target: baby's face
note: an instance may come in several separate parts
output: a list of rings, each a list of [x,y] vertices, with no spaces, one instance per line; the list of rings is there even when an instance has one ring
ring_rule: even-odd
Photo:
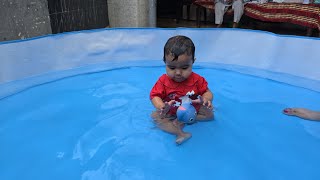
[[[173,80],[177,82],[181,82],[185,80],[190,76],[192,72],[192,68],[193,62],[192,56],[190,56],[185,53],[185,54],[180,55],[177,60],[172,61],[174,57],[171,55],[167,55],[165,56],[166,60],[166,71],[168,76]]]

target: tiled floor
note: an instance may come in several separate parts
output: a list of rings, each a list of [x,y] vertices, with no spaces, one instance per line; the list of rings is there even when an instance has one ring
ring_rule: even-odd
[[[270,23],[259,21],[254,20],[248,17],[244,16],[241,20],[240,23],[239,28],[250,29],[260,30],[272,32],[277,34],[290,35],[303,36],[307,36],[307,28],[300,26],[287,23]],[[158,18],[157,21],[157,27],[164,28],[189,27],[187,28],[197,28],[196,23],[196,21],[189,20],[182,20],[177,24],[175,19],[171,18]],[[212,21],[210,22],[206,22],[208,23],[201,22],[200,27],[203,28],[214,28],[215,26],[213,22]],[[222,27],[230,27],[231,29],[231,21],[227,19],[224,23]],[[318,33],[315,29],[312,34],[313,37],[318,37]]]

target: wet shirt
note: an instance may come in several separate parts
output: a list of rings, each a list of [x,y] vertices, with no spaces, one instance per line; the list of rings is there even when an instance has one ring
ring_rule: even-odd
[[[165,74],[162,75],[155,84],[152,89],[150,93],[150,99],[152,99],[157,96],[161,98],[164,102],[167,102],[171,100],[175,100],[176,101],[175,106],[171,107],[171,108],[168,113],[174,115],[176,112],[178,107],[181,103],[181,99],[178,99],[181,97],[186,95],[190,95],[191,100],[197,99],[198,95],[203,95],[208,89],[208,84],[206,80],[201,76],[197,74],[192,72],[192,74],[185,81],[181,82],[176,82],[171,79]],[[197,111],[198,111],[201,105],[199,104],[193,104]]]

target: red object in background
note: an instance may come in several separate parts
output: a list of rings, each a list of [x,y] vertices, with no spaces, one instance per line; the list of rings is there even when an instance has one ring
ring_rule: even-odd
[[[320,31],[320,4],[309,4],[287,3],[266,3],[262,4],[252,3],[247,3],[245,6],[245,15],[249,16],[249,17],[263,21],[272,22],[283,22],[295,24],[311,28],[315,28]]]

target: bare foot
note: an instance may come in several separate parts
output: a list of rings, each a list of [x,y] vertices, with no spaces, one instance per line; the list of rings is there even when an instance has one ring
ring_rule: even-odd
[[[177,136],[176,140],[176,144],[179,145],[180,145],[184,142],[191,138],[193,136],[189,133],[184,133],[181,135]]]
[[[308,109],[302,108],[285,108],[283,111],[284,114],[292,116],[296,116],[304,119],[315,120],[320,120],[320,112],[313,111]]]
[[[234,22],[233,21],[233,26],[231,27],[235,28],[238,28],[238,23]]]
[[[221,28],[222,26],[222,24],[219,24],[215,27],[217,28]]]
[[[285,108],[283,111],[284,114],[289,115],[296,115],[296,110],[293,108]]]
[[[300,117],[303,116],[307,116],[308,114],[308,110],[300,108],[285,108],[283,111],[284,114],[292,116],[296,116]]]

